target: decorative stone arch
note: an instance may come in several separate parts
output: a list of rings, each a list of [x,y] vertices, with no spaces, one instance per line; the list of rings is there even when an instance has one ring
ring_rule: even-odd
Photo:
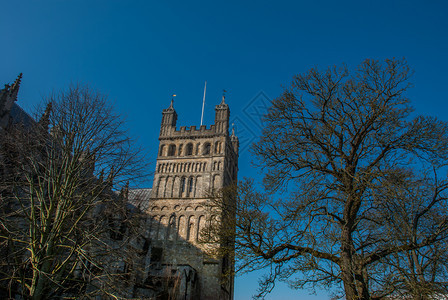
[[[203,149],[202,154],[205,155],[210,155],[211,151],[211,146],[210,142],[206,142],[203,147]]]
[[[195,217],[191,215],[191,216],[188,217],[187,227],[186,238],[187,241],[192,241],[195,236]]]
[[[185,156],[189,156],[193,155],[193,145],[192,143],[188,143],[186,146],[185,152]]]
[[[181,239],[186,240],[187,238],[187,218],[185,215],[181,215],[179,218],[178,225],[178,234]]]
[[[170,144],[168,150],[168,156],[175,156],[176,154],[176,145],[174,144]]]
[[[161,146],[160,144],[159,156],[164,156],[165,152],[165,148],[166,148],[164,144],[162,144]]]
[[[176,239],[176,232],[177,234],[176,225],[176,216],[174,213],[170,215],[167,231],[167,236],[168,240],[173,241]]]
[[[205,228],[206,221],[206,217],[204,215],[200,215],[202,216],[199,216],[197,224],[196,235],[195,237],[196,241],[199,241],[201,237],[203,229]]]

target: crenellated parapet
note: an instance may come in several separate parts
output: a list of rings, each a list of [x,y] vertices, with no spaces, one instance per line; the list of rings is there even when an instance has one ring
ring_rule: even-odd
[[[159,140],[175,139],[180,138],[202,138],[218,136],[228,136],[229,126],[230,110],[225,101],[224,95],[221,102],[221,103],[215,107],[215,123],[208,128],[206,125],[202,125],[198,128],[195,126],[182,126],[178,129],[176,128],[177,118],[177,114],[174,108],[172,100],[169,107],[162,112],[162,119]]]

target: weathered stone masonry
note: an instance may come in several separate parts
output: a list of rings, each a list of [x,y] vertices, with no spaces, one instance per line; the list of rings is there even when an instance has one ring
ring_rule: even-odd
[[[162,254],[161,263],[165,265],[178,266],[188,265],[196,271],[197,277],[197,299],[233,299],[233,277],[223,281],[222,274],[224,269],[232,267],[227,259],[209,257],[204,251],[204,245],[198,242],[202,229],[208,220],[220,220],[219,212],[212,213],[205,209],[207,198],[213,190],[218,190],[237,181],[238,166],[238,140],[233,131],[229,135],[229,124],[230,110],[223,97],[221,103],[215,107],[215,124],[209,127],[201,126],[197,130],[196,126],[176,128],[177,115],[172,102],[168,109],[163,109],[159,140],[160,142],[152,192],[147,211],[150,217],[148,227],[152,247],[161,249]]]

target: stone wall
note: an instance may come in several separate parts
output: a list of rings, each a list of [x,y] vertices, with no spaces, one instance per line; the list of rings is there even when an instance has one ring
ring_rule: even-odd
[[[225,278],[223,271],[232,266],[232,262],[216,256],[217,251],[209,251],[218,249],[221,245],[217,243],[205,243],[201,237],[202,231],[208,222],[213,222],[220,226],[219,221],[222,217],[219,211],[207,209],[210,195],[237,180],[238,162],[238,140],[233,132],[230,136],[228,130],[230,111],[223,98],[222,103],[216,106],[215,124],[208,128],[202,125],[198,131],[194,125],[188,129],[185,125],[176,130],[177,115],[172,102],[169,108],[164,110],[159,138],[160,142],[152,191],[147,207],[147,213],[149,217],[147,226],[152,248],[161,254],[158,258],[161,264],[173,266],[178,265],[182,266],[187,265],[194,269],[197,275],[198,299],[233,299],[233,278]]]

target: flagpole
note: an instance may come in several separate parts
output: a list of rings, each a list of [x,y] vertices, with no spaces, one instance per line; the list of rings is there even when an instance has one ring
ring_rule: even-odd
[[[207,81],[205,81],[204,92],[203,97],[202,112],[201,117],[201,121],[200,125],[202,126],[203,122],[203,118],[204,110],[205,103],[206,89],[206,85]]]

